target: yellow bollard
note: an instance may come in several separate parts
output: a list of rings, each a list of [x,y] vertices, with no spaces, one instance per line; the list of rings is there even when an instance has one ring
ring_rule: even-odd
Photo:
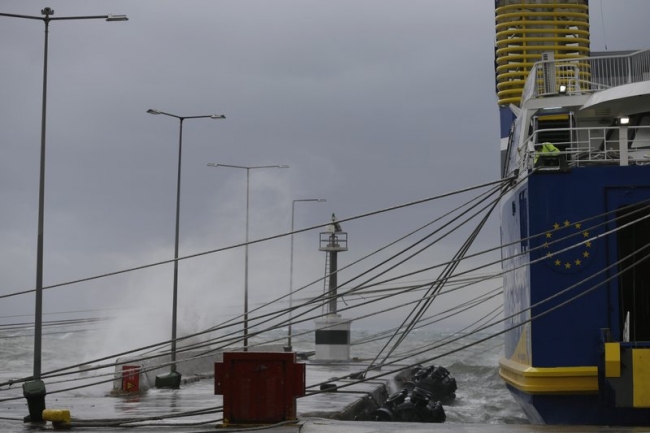
[[[43,420],[47,421],[51,421],[54,429],[61,428],[65,428],[69,427],[71,419],[70,411],[65,409],[45,409],[42,413]]]

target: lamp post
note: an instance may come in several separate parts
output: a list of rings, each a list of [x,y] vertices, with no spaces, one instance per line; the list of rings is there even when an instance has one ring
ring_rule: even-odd
[[[46,118],[48,54],[49,25],[51,21],[100,19],[108,21],[128,21],[126,15],[71,16],[61,17],[52,17],[54,10],[48,7],[41,10],[42,16],[34,16],[4,13],[0,13],[0,16],[37,20],[41,20],[45,24],[42,99],[41,126],[39,198],[38,207],[37,263],[36,270],[35,308],[34,344],[33,381],[23,384],[24,395],[28,400],[30,414],[24,421],[42,422],[42,411],[45,407],[44,397],[46,393],[44,384],[40,379],[41,373],[42,310],[42,293],[44,217],[45,162],[46,148]]]
[[[290,277],[289,300],[289,319],[287,343],[286,351],[292,351],[292,311],[293,277],[293,268],[294,246],[294,228],[295,206],[296,202],[327,202],[323,199],[311,198],[313,199],[296,199],[292,201],[292,211],[290,245]]]
[[[173,288],[172,317],[171,348],[171,369],[169,375],[165,376],[157,376],[155,386],[161,388],[179,388],[181,376],[176,370],[176,339],[177,317],[178,268],[179,246],[179,226],[180,204],[182,147],[183,123],[185,119],[199,119],[203,118],[218,119],[225,119],[225,115],[220,115],[214,114],[210,115],[188,116],[180,116],[168,113],[155,109],[148,109],[147,113],[155,115],[163,115],[175,118],[179,120],[178,162],[177,177],[176,206],[175,225],[175,238]]]
[[[246,194],[246,218],[245,241],[245,263],[244,286],[244,326],[243,341],[244,351],[248,351],[248,252],[249,230],[249,215],[250,181],[250,170],[256,169],[273,168],[285,169],[290,167],[287,165],[275,165],[253,166],[243,166],[223,164],[213,163],[208,163],[208,167],[225,167],[246,170],[247,179]]]

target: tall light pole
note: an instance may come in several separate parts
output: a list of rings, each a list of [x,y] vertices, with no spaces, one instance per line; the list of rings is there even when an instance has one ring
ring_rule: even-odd
[[[1,13],[0,16],[37,20],[42,20],[45,26],[44,39],[44,52],[42,98],[40,161],[40,169],[38,219],[37,252],[35,303],[34,348],[33,381],[27,382],[23,385],[24,394],[27,399],[30,414],[24,421],[42,422],[42,409],[46,409],[44,398],[46,393],[44,383],[40,380],[41,374],[41,352],[42,330],[43,247],[44,225],[44,215],[46,128],[48,49],[49,25],[50,21],[101,19],[108,21],[128,21],[126,15],[73,16],[61,17],[52,17],[54,10],[47,7],[41,10],[42,16],[35,16]]]
[[[199,119],[203,118],[218,119],[225,119],[225,115],[220,115],[214,114],[210,115],[188,116],[180,116],[168,113],[155,109],[148,109],[147,113],[155,115],[163,115],[175,118],[179,120],[178,162],[177,177],[176,206],[175,225],[175,238],[173,288],[172,317],[171,348],[171,367],[169,375],[165,376],[157,376],[155,386],[159,388],[179,388],[181,376],[177,371],[176,366],[176,339],[177,317],[178,268],[179,246],[179,226],[180,204],[182,147],[183,125],[184,120],[189,119]]]
[[[293,301],[292,303],[293,285],[293,268],[294,246],[294,228],[295,206],[296,202],[326,202],[326,199],[321,199],[313,198],[311,199],[296,199],[292,201],[292,211],[290,245],[291,243],[290,252],[290,277],[289,300],[289,318],[288,333],[286,351],[292,351],[292,309]]]
[[[226,167],[246,170],[247,179],[246,192],[246,219],[245,242],[245,262],[244,285],[244,328],[243,341],[244,351],[248,351],[248,252],[249,230],[249,215],[250,181],[250,170],[256,169],[273,168],[281,168],[279,169],[289,168],[289,165],[274,165],[252,166],[243,166],[223,164],[213,163],[208,163],[208,167]]]

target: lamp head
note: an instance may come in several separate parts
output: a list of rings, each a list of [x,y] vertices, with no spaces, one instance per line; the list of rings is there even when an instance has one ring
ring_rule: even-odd
[[[212,119],[226,119],[225,115],[220,115],[214,114],[209,117]]]
[[[161,114],[160,110],[154,109],[149,109],[148,108],[147,113],[155,115],[157,115]]]
[[[290,165],[278,165],[277,168],[285,169],[290,167],[288,166]]]
[[[128,19],[126,15],[113,15],[109,14],[106,19],[106,21],[110,22],[115,21],[128,21]]]
[[[54,10],[48,7],[45,8],[41,10],[41,14],[44,15],[48,16],[50,15],[54,15]]]

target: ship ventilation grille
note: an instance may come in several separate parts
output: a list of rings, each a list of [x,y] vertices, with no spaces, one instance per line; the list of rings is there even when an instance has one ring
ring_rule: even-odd
[[[610,117],[611,115],[611,109],[607,108],[599,108],[595,109],[595,115],[598,117]]]
[[[555,77],[555,71],[554,52],[542,52],[541,60],[546,63],[543,63],[543,73],[544,93],[547,94],[555,93],[556,82]]]

